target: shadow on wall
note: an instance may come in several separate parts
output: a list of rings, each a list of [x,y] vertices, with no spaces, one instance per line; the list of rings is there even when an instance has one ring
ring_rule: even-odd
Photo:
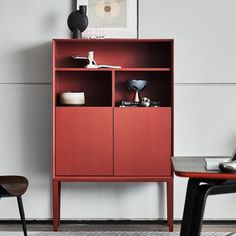
[[[22,126],[24,131],[22,132],[23,146],[28,150],[26,159],[24,163],[29,170],[36,174],[40,175],[45,174],[49,176],[51,175],[51,123],[52,120],[51,115],[51,97],[52,67],[52,56],[51,41],[24,49],[19,52],[22,59],[21,62],[23,70],[21,75],[28,84],[24,86],[23,90],[24,90],[21,103],[23,107],[21,112],[22,118]]]
[[[30,175],[35,176],[39,176],[46,175],[49,177],[51,174],[51,142],[52,138],[51,129],[51,85],[30,85],[32,84],[23,86],[22,90],[22,97],[20,103],[21,109],[19,117],[20,117],[21,135],[21,141],[22,153],[26,153],[25,154],[23,162],[24,167]]]
[[[51,83],[52,81],[52,54],[51,41],[40,44],[30,47],[21,49],[20,51],[16,52],[16,54],[18,58],[18,63],[20,63],[20,69],[18,74],[19,80],[22,83]]]
[[[0,98],[1,114],[0,118],[1,128],[0,140],[1,144],[0,155],[4,164],[0,168],[1,174],[10,174],[8,173],[22,174],[34,178],[47,175],[49,177],[51,174],[51,85],[47,84],[40,85],[36,84],[0,84]]]

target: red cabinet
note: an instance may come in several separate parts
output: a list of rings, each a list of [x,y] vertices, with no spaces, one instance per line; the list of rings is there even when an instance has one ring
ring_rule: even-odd
[[[120,176],[171,176],[171,170],[170,159],[171,153],[171,108],[134,108],[136,109],[128,108],[115,108],[114,117],[114,174]]]
[[[170,161],[173,154],[173,58],[173,40],[169,39],[105,39],[101,40],[95,39],[55,39],[53,43],[53,81],[52,85],[53,131],[53,156],[52,160],[53,172],[52,176],[53,184],[53,231],[57,230],[60,223],[60,206],[61,182],[165,182],[167,187],[167,216],[169,231],[173,231],[173,175]],[[160,107],[139,107],[121,106],[126,101],[133,101],[134,92],[129,90],[127,84],[129,80],[146,80],[147,84],[144,90],[140,93],[140,97],[145,97],[160,103]],[[66,106],[60,103],[60,93],[68,91],[83,91],[85,95],[85,104],[81,106]],[[104,68],[90,69],[84,68],[86,61],[72,59],[72,55],[87,56],[89,51],[94,51],[94,56],[97,64],[121,65],[121,69]]]

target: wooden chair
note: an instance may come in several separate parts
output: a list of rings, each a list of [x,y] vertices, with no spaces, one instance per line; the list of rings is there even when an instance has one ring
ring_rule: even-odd
[[[25,177],[21,176],[0,176],[0,198],[5,197],[16,197],[17,199],[20,215],[23,229],[24,235],[25,236],[27,236],[27,231],[26,227],[25,218],[22,200],[21,196],[25,193],[28,187],[28,181]]]

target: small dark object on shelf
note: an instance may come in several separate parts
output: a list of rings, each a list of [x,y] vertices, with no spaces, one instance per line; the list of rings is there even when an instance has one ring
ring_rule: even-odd
[[[160,101],[151,101],[151,107],[160,107]]]
[[[87,6],[83,5],[81,5],[80,7],[79,5],[79,10],[74,11],[71,13],[70,14],[67,21],[68,26],[73,33],[73,38],[82,38],[82,32],[87,28],[88,24],[88,18],[86,14],[87,10]]]
[[[139,102],[124,101],[123,101],[121,103],[122,108],[123,107],[131,107],[135,106],[135,107],[139,106]]]
[[[135,94],[134,102],[140,102],[140,96],[139,92],[143,90],[145,87],[147,83],[147,80],[128,80],[128,88],[136,93]]]
[[[146,86],[147,82],[147,80],[128,80],[128,86],[131,90],[135,91],[139,90],[137,91],[141,91]]]
[[[139,102],[127,101],[121,101],[121,105],[119,106],[124,107],[142,107]],[[150,107],[160,107],[160,102],[158,101],[151,101],[150,103]]]
[[[151,100],[149,98],[145,97],[144,96],[141,100],[140,106],[141,105],[143,107],[150,107],[151,103]]]

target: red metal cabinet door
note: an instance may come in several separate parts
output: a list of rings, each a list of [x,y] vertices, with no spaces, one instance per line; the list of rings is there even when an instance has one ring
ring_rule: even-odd
[[[171,176],[171,164],[170,160],[171,154],[171,108],[115,108],[114,121],[114,174],[117,176]]]
[[[112,127],[112,108],[89,108],[83,107],[79,108],[73,107],[60,107],[56,109],[56,156],[55,160],[56,166],[56,175],[98,175],[111,175],[113,174]]]

